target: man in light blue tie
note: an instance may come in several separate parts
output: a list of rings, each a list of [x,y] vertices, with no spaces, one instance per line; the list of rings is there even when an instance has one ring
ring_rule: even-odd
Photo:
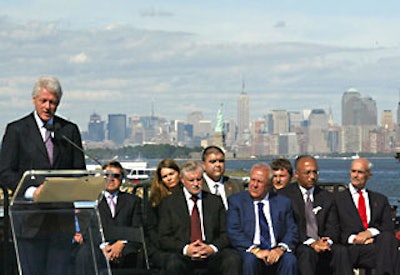
[[[287,198],[270,191],[272,187],[271,177],[272,173],[268,164],[264,163],[258,163],[253,166],[250,172],[250,180],[247,191],[234,194],[228,198],[227,225],[227,232],[232,246],[238,250],[242,258],[242,269],[243,275],[265,274],[267,272],[276,272],[276,274],[288,275],[297,274],[297,261],[293,251],[298,241],[298,230],[294,220],[291,205],[291,201]]]

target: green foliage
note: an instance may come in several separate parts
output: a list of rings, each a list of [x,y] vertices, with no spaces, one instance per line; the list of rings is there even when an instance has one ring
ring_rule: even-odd
[[[100,148],[87,150],[88,154],[98,159],[106,160],[110,160],[114,158],[121,160],[149,159],[180,158],[190,158],[190,154],[194,152],[202,152],[202,147],[190,148],[186,147],[174,146],[167,144],[154,145],[152,144],[146,144],[148,145],[134,146],[129,146],[116,149],[104,148]]]

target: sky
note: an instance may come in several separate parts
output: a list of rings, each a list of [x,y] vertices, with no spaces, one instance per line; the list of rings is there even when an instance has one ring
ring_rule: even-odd
[[[379,114],[384,110],[392,110],[396,115],[400,94],[400,15],[400,1],[344,0],[329,1],[309,0],[233,0],[228,1],[160,0],[94,0],[0,0],[0,134],[4,129],[6,124],[31,112],[33,108],[31,93],[34,82],[41,75],[53,75],[59,77],[64,93],[57,113],[77,123],[82,131],[87,130],[90,114],[97,113],[107,122],[107,114],[148,115],[153,114],[170,119],[186,119],[188,112],[202,111],[205,119],[214,120],[222,103],[224,119],[236,118],[238,98],[243,89],[250,97],[250,115],[252,120],[264,116],[269,110],[284,109],[291,111],[317,108],[332,109],[334,121],[341,124],[341,96],[350,88],[355,88],[364,96],[376,100]]]

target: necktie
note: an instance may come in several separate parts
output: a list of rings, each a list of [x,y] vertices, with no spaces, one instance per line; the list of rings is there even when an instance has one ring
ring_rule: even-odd
[[[198,197],[194,195],[190,198],[193,200],[194,204],[194,206],[191,215],[191,242],[193,242],[197,240],[202,240],[201,224],[200,219],[199,212],[197,207],[197,203]]]
[[[358,211],[363,225],[364,229],[367,229],[368,228],[368,224],[366,211],[366,207],[365,200],[364,198],[361,190],[358,190],[359,197],[358,204]]]
[[[51,165],[53,165],[53,153],[54,145],[51,136],[51,131],[50,131],[46,129],[45,136],[45,144],[47,151],[49,159]]]
[[[110,195],[108,196],[109,200],[109,207],[113,218],[115,215],[116,205],[114,201],[114,195]]]
[[[214,185],[215,191],[215,193],[214,194],[218,196],[220,196],[220,193],[218,187],[219,189],[219,185],[217,184]]]
[[[313,204],[310,198],[310,192],[308,191],[307,190],[306,195],[305,212],[306,222],[306,226],[307,236],[315,240],[319,240],[318,233],[318,228],[315,214],[313,212]]]
[[[263,208],[264,204],[263,202],[259,202],[258,205],[259,224],[260,232],[260,248],[263,249],[270,249],[271,247],[271,242],[269,228],[268,222],[264,214]]]

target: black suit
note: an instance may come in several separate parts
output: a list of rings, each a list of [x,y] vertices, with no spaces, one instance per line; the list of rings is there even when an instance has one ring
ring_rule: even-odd
[[[400,270],[396,270],[395,266],[398,260],[398,255],[397,242],[394,235],[394,226],[391,217],[391,211],[389,203],[387,199],[384,195],[368,190],[367,191],[369,199],[369,205],[371,216],[368,226],[370,228],[377,228],[381,233],[374,238],[374,244],[360,245],[349,244],[348,240],[351,235],[355,235],[365,230],[362,225],[361,219],[349,189],[337,193],[335,198],[338,210],[341,235],[341,241],[348,246],[352,262],[354,267],[376,268],[376,274],[400,274]]]
[[[46,148],[41,135],[33,113],[22,118],[9,124],[8,124],[3,138],[0,159],[0,184],[4,185],[13,190],[15,189],[24,172],[32,169],[39,170],[62,169],[86,169],[83,153],[75,148],[61,137],[64,135],[80,147],[82,147],[81,137],[77,125],[55,115],[53,124],[58,125],[53,138],[54,148],[54,162],[51,166],[47,153]]]
[[[120,191],[118,195],[115,214],[113,218],[105,196],[100,202],[98,206],[101,222],[104,234],[105,241],[111,244],[118,240],[128,241],[123,248],[121,257],[116,261],[110,261],[111,268],[124,268],[135,267],[137,258],[136,257],[140,244],[130,240],[135,238],[129,229],[142,226],[141,199],[135,195]],[[92,247],[89,241],[89,233],[85,225],[88,224],[88,218],[94,218],[82,215],[78,215],[84,241],[80,244],[75,244],[73,256],[74,269],[73,274],[78,275],[94,274],[96,269],[93,264],[93,255],[103,258],[96,261],[102,262],[104,256],[98,247],[103,240],[93,240],[95,242],[95,252]]]
[[[318,237],[329,237],[333,242],[330,252],[318,253],[308,245],[303,243],[310,239],[307,235],[307,227],[305,211],[305,202],[300,188],[298,183],[291,183],[284,188],[278,190],[278,193],[285,195],[291,199],[295,219],[299,232],[299,243],[296,249],[296,255],[298,258],[298,263],[300,274],[309,275],[322,273],[326,274],[331,271],[335,274],[339,274],[343,275],[347,274],[352,275],[353,273],[351,265],[346,247],[339,244],[339,228],[336,205],[332,194],[316,185],[314,188],[313,197],[313,207],[317,212],[316,217],[318,228]]]
[[[80,134],[77,126],[66,120],[56,116],[53,122],[58,128],[54,135],[54,165],[50,164],[45,145],[33,113],[7,125],[5,134],[3,138],[0,159],[0,184],[14,190],[25,171],[32,169],[39,170],[62,169],[85,169],[84,154],[75,148],[60,136],[64,135],[82,147]],[[40,214],[27,216],[22,229],[23,234],[19,244],[19,253],[21,266],[30,268],[30,270],[23,270],[23,274],[66,274],[68,270],[70,253],[72,248],[71,241],[74,231],[74,225],[73,212],[65,215],[50,214],[44,215]],[[52,228],[61,229],[67,233],[59,236],[52,237]],[[42,181],[32,181],[32,184],[38,186]]]
[[[119,191],[116,207],[115,216],[112,217],[110,209],[106,200],[104,197],[99,204],[99,212],[104,232],[105,241],[112,243],[118,240],[126,240],[128,241],[123,250],[123,256],[137,251],[139,244],[130,242],[129,229],[133,227],[138,227],[142,226],[142,222],[141,199],[135,195]]]
[[[168,261],[165,268],[167,273],[174,274],[191,274],[194,267],[207,268],[210,274],[238,274],[240,271],[240,259],[239,255],[229,248],[229,241],[226,232],[226,212],[223,204],[221,198],[217,196],[204,191],[201,192],[202,198],[203,223],[205,238],[203,242],[214,245],[219,251],[206,260],[197,261],[193,261],[188,257],[183,255],[183,248],[190,243],[190,216],[185,196],[182,188],[181,190],[163,199],[159,207],[159,230],[160,248],[165,252],[169,253]],[[178,271],[174,269],[177,262],[184,267]]]

